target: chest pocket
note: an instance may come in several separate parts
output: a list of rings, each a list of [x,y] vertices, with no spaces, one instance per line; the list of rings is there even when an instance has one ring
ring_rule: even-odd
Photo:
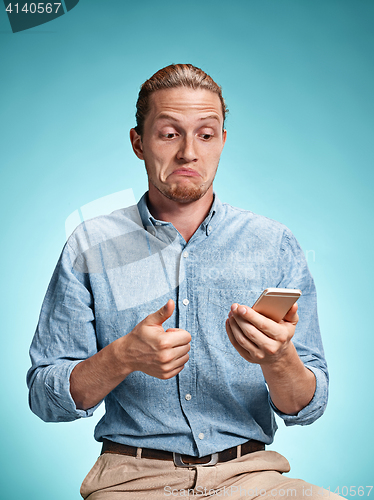
[[[240,305],[245,305],[251,307],[260,295],[263,290],[249,290],[227,289],[209,289],[207,293],[207,306],[202,318],[202,333],[205,337],[205,342],[209,345],[211,349],[219,350],[238,359],[238,357],[243,359],[232,345],[228,337],[226,330],[225,323],[232,304],[237,303]]]

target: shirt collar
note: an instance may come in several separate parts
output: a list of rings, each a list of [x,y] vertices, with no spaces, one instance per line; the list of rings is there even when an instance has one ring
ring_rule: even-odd
[[[206,232],[207,236],[211,234],[222,218],[224,210],[222,202],[219,199],[215,192],[213,192],[213,203],[207,216],[199,227]],[[153,217],[150,212],[147,204],[148,196],[148,192],[146,192],[139,201],[137,205],[144,228],[151,233],[158,226],[169,226],[173,227],[171,223],[169,222],[158,220]]]

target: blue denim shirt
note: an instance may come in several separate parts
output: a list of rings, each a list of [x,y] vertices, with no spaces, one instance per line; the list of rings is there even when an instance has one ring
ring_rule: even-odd
[[[315,288],[302,251],[295,238],[284,225],[259,215],[221,203],[216,196],[208,216],[187,243],[171,223],[155,220],[148,212],[145,194],[138,204],[88,221],[78,227],[66,244],[52,278],[43,305],[38,326],[30,350],[32,365],[27,377],[31,409],[45,421],[71,421],[77,418],[91,416],[96,407],[85,411],[77,409],[69,391],[69,374],[77,364],[121,336],[126,335],[147,315],[157,310],[171,298],[175,301],[176,307],[172,316],[164,324],[164,328],[184,328],[192,335],[189,361],[178,375],[168,380],[160,380],[138,371],[132,373],[105,398],[106,413],[96,426],[95,437],[99,441],[104,437],[120,443],[202,456],[240,444],[252,438],[270,444],[276,430],[274,411],[284,419],[286,425],[309,424],[323,414],[327,401],[328,374],[318,325]],[[230,343],[225,328],[225,323],[231,304],[235,302],[251,306],[266,287],[300,288],[303,292],[299,302],[299,320],[293,340],[301,360],[315,375],[317,383],[313,400],[296,415],[286,415],[277,410],[271,400],[260,366],[243,359]]]

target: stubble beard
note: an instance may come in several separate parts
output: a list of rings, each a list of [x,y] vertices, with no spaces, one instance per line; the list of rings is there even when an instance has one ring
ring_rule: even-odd
[[[207,192],[211,186],[215,177],[219,165],[217,165],[214,176],[209,184],[205,183],[198,185],[193,184],[192,182],[188,183],[178,183],[170,185],[157,182],[154,181],[147,171],[148,175],[149,181],[159,192],[167,198],[173,201],[180,203],[189,203],[194,202],[202,198]]]
[[[159,186],[155,185],[151,179],[151,182],[156,189],[162,194],[169,199],[176,202],[181,203],[189,203],[194,202],[202,198],[206,193],[210,187],[212,183],[207,186],[206,185],[200,186],[195,186],[191,185],[187,186],[176,185],[170,186],[165,185]]]

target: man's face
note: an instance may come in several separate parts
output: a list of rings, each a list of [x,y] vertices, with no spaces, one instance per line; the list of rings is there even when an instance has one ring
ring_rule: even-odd
[[[221,103],[217,94],[204,89],[180,88],[160,90],[153,93],[150,98],[150,108],[144,123],[143,136],[140,138],[133,128],[130,135],[135,153],[139,158],[144,160],[149,180],[150,193],[155,189],[168,198],[181,203],[188,203],[200,199],[212,186],[222,150],[226,139],[226,131],[223,131],[223,119]]]

